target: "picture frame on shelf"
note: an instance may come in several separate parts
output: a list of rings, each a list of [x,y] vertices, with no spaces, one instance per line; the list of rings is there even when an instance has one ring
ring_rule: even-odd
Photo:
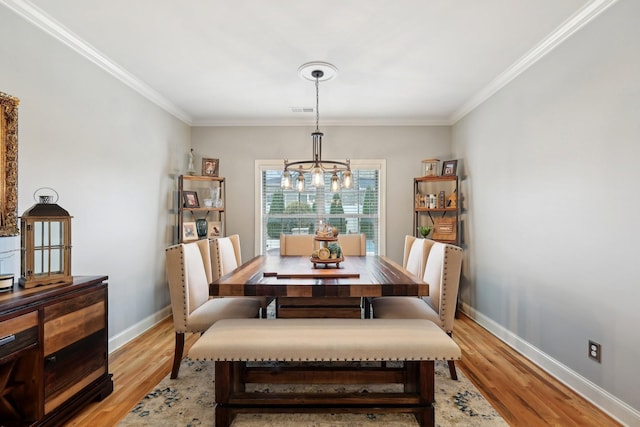
[[[197,193],[196,191],[184,191],[182,192],[183,198],[183,204],[185,208],[198,208],[200,207]]]
[[[202,175],[204,176],[217,177],[219,169],[219,159],[209,158],[202,158]]]
[[[441,176],[455,176],[457,171],[457,160],[448,160],[443,162],[442,172]]]
[[[208,225],[208,236],[209,238],[213,238],[222,237],[222,223],[219,221],[210,221]]]
[[[182,239],[184,242],[193,241],[198,239],[196,224],[195,222],[184,222],[182,228]]]

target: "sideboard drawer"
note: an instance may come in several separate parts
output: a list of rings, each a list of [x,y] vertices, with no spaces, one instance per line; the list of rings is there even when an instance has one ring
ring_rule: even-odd
[[[106,290],[101,290],[79,296],[44,308],[44,353],[45,358],[49,355],[89,335],[106,328]]]
[[[97,379],[107,374],[106,367],[107,360],[106,335],[106,330],[102,330],[89,336],[45,357],[44,366],[45,415],[70,398]]]
[[[107,375],[107,340],[106,315],[107,294],[105,288],[71,298],[44,308],[44,333],[43,344],[44,366],[44,412],[46,415],[96,380]]]
[[[0,321],[0,360],[8,356],[33,346],[36,346],[38,342],[38,320],[37,311],[33,311],[7,320]]]

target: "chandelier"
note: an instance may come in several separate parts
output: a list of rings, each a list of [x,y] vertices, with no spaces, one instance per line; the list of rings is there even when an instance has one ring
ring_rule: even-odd
[[[298,70],[299,74],[304,78],[315,81],[316,95],[316,130],[311,133],[313,146],[312,159],[292,162],[284,159],[284,169],[281,182],[281,189],[293,189],[293,181],[292,172],[298,174],[295,178],[295,188],[299,193],[305,190],[305,173],[311,173],[311,185],[315,187],[324,187],[324,173],[331,173],[330,191],[336,192],[343,188],[352,188],[353,182],[349,159],[343,161],[322,160],[322,140],[323,134],[319,129],[319,81],[333,78],[337,69],[331,64],[320,62],[312,62],[302,65]]]

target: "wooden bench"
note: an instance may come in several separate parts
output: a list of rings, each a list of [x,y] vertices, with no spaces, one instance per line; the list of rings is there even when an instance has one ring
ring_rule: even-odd
[[[410,319],[225,319],[217,322],[200,337],[188,353],[193,360],[215,360],[215,426],[228,427],[238,413],[413,413],[421,426],[434,426],[434,360],[460,360],[461,350],[452,339],[431,321]],[[246,391],[246,385],[251,383],[276,384],[402,384],[403,392],[391,393],[368,392],[364,393],[266,393]],[[391,367],[384,363],[366,364],[374,366],[339,366],[336,362],[377,362],[402,361],[402,367]],[[279,364],[276,368],[248,362],[268,362],[304,362],[292,364]],[[314,364],[305,362],[324,362]]]

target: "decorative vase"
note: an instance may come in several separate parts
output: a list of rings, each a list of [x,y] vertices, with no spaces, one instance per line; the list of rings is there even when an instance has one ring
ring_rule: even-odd
[[[212,189],[212,191],[213,207],[217,208],[221,208],[223,206],[223,202],[220,196],[221,191],[221,187],[216,187]]]
[[[199,238],[203,238],[207,236],[208,224],[206,220],[207,219],[201,218],[196,220],[196,226],[197,234]]]

